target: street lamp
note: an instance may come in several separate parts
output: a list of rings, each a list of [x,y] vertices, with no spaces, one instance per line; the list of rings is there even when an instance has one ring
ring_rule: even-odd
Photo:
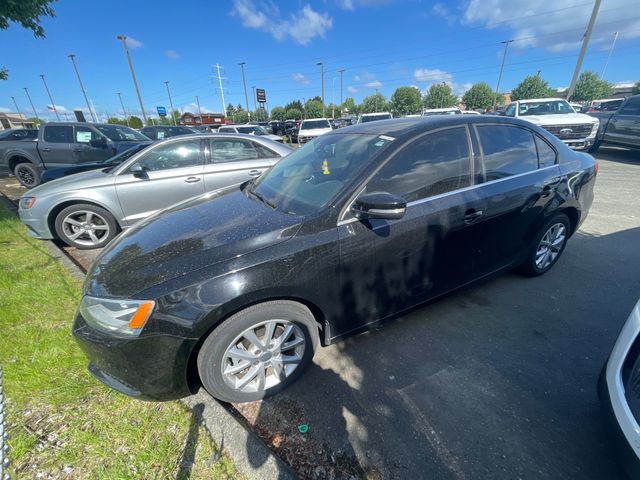
[[[49,90],[46,82],[44,74],[41,74],[40,76],[44,84],[47,93],[51,102],[52,106],[53,109],[56,115],[57,120],[60,121],[60,119],[55,103]]]
[[[75,54],[69,54],[68,56],[72,63],[75,71],[86,103],[94,123],[97,123],[97,119],[94,112],[91,107],[89,101],[87,97],[86,92],[80,77],[75,61]]]
[[[176,122],[174,114],[174,110],[172,102],[172,100],[169,87],[169,81],[164,81],[164,83],[166,86],[167,92],[168,94],[171,111],[170,116],[171,114],[172,121],[175,127],[176,123]]]
[[[35,118],[40,122],[40,120],[37,114],[37,112],[34,106],[28,91],[27,87],[24,87],[24,90],[31,106],[34,113]]]
[[[340,73],[340,112],[342,118],[343,106],[343,74],[345,70],[346,69],[341,69],[337,71]]]
[[[128,118],[127,116],[127,112],[125,109],[122,98],[121,93],[122,92],[117,92],[123,112],[123,114],[127,121],[127,124],[130,128],[130,114]]]
[[[509,44],[515,40],[511,39],[513,40],[504,41],[500,42],[505,45],[502,61],[499,74],[495,92],[493,106],[493,110],[495,113],[497,106],[497,101],[499,90],[500,83],[506,58],[508,48]]]
[[[250,122],[252,120],[251,119],[248,101],[247,89],[244,70],[244,65],[245,67],[246,62],[242,62],[237,65],[241,66],[243,84],[244,88],[245,101],[246,107],[248,114],[248,118]]]
[[[123,35],[118,35],[117,39],[122,41],[124,50],[127,58],[131,73],[134,85],[140,105],[143,119],[146,124],[147,119],[146,114],[141,97],[138,86],[134,70],[128,49],[126,41],[127,36]]]
[[[322,101],[322,113],[323,119],[325,116],[325,106],[324,85],[324,66],[323,62],[318,62],[316,65],[321,67],[321,75],[322,93],[322,97],[321,95]]]

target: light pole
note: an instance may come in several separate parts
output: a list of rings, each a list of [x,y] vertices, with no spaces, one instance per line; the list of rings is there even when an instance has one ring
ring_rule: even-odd
[[[123,35],[118,35],[117,39],[122,41],[125,53],[127,58],[131,73],[134,85],[140,105],[144,123],[148,122],[147,121],[146,113],[143,104],[137,82],[134,70],[128,49],[126,41],[127,36]]]
[[[324,85],[324,66],[323,62],[318,62],[316,65],[321,67],[321,77],[322,93],[321,97],[322,101],[322,113],[323,119],[325,116],[325,106]]]
[[[48,95],[52,105],[52,107],[56,115],[57,120],[60,121],[60,119],[55,103],[49,90],[46,82],[44,74],[41,74],[40,76],[43,82]]]
[[[251,117],[249,108],[247,90],[245,77],[244,68],[246,62],[242,62],[238,64],[241,66],[242,77],[244,89],[245,99],[246,109],[247,109],[249,121],[251,120]]]
[[[341,69],[337,71],[340,73],[340,112],[342,118],[343,106],[343,74],[345,70],[346,69]]]
[[[509,44],[513,42],[515,40],[511,39],[513,40],[504,41],[500,42],[505,45],[502,61],[499,74],[495,92],[493,106],[493,110],[495,111],[497,107],[497,101],[498,93],[502,75],[507,53],[507,51]]]
[[[117,94],[119,98],[123,112],[124,116],[127,120],[127,124],[130,128],[130,117],[131,116],[127,117],[127,112],[124,106],[121,94],[121,92],[117,92]]]
[[[96,117],[91,107],[88,99],[76,65],[75,62],[75,54],[69,54],[68,56],[72,63],[78,79],[81,89],[83,95],[87,106],[92,118],[94,123],[98,122],[97,121]]]
[[[256,97],[256,87],[252,85],[253,95],[254,111],[257,112]],[[256,114],[257,116],[257,113]]]
[[[171,116],[173,124],[176,125],[176,122],[174,112],[174,108],[172,102],[172,100],[169,87],[169,81],[164,81],[164,83],[166,87],[169,99],[170,106],[171,110]]]
[[[577,81],[590,39],[593,27],[595,23],[600,6],[602,0],[595,0],[594,6],[592,12],[586,31],[583,37],[583,41],[576,65],[570,85],[568,90],[566,98],[568,102],[574,93]]]
[[[35,118],[40,122],[40,120],[37,114],[37,112],[34,106],[28,91],[27,87],[24,87],[24,90],[31,106],[34,113]]]
[[[199,96],[195,96],[198,108],[198,112],[200,117],[200,122],[202,126],[203,122],[201,108],[199,100]],[[226,117],[226,113],[225,111],[225,115]]]
[[[332,118],[335,118],[335,97],[334,93],[335,85],[335,81],[337,78],[338,77],[333,77],[332,80]]]
[[[615,31],[614,35],[614,39],[612,45],[610,49],[604,66],[602,72],[600,76],[601,79],[604,79],[604,75],[615,46],[619,33]]]
[[[16,109],[16,111],[18,114],[18,116],[22,116],[22,115],[18,106],[16,100],[14,96],[11,96],[12,99]]]

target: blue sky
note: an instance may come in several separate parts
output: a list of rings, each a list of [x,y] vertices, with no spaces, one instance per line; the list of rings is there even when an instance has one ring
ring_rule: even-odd
[[[1,33],[3,48],[0,65],[9,68],[9,81],[0,82],[0,111],[15,111],[11,96],[15,96],[21,111],[33,115],[22,87],[27,87],[40,116],[51,117],[46,107],[50,104],[39,74],[44,74],[56,104],[61,112],[86,107],[68,55],[74,52],[82,79],[99,116],[122,114],[116,91],[122,93],[125,106],[137,115],[140,110],[121,43],[115,37],[123,33],[131,39],[129,45],[146,111],[153,114],[157,105],[169,107],[164,81],[169,81],[175,107],[194,112],[197,95],[204,111],[221,111],[221,99],[212,66],[218,63],[223,67],[225,103],[245,104],[239,62],[245,61],[250,105],[252,109],[251,86],[266,89],[269,109],[295,99],[310,98],[321,93],[319,61],[325,64],[325,102],[340,101],[339,69],[345,69],[343,94],[359,101],[377,89],[388,98],[398,86],[414,85],[425,91],[431,83],[447,81],[459,95],[474,82],[485,81],[495,87],[503,49],[502,40],[516,39],[510,46],[500,91],[510,91],[525,75],[540,73],[554,87],[568,86],[593,3],[587,0],[459,0],[455,1],[399,0],[321,0],[289,1],[251,0],[173,2],[160,0],[143,2],[127,1],[61,0],[53,5],[58,16],[43,21],[47,38],[38,39],[16,24]],[[615,83],[640,79],[640,11],[637,0],[603,0],[583,69],[602,71],[616,31],[620,33],[604,78]]]

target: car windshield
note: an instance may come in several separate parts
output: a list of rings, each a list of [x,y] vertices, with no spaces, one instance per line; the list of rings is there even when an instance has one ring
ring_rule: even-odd
[[[268,135],[268,133],[260,126],[244,126],[242,127],[237,127],[238,134],[239,133],[247,134],[262,135]]]
[[[520,103],[519,108],[519,116],[538,115],[565,114],[576,113],[569,103],[563,100],[552,100],[548,101]]]
[[[317,129],[327,128],[331,128],[330,124],[328,120],[306,120],[308,121],[303,121],[300,127],[300,129],[304,130]]]
[[[363,123],[380,120],[390,119],[392,115],[388,114],[380,114],[376,115],[372,115],[362,116],[361,121],[361,123]]]
[[[461,111],[456,109],[456,110],[435,111],[425,111],[423,115],[425,116],[440,115],[452,115],[459,114],[463,113]]]
[[[115,125],[94,125],[97,129],[111,140],[119,142],[120,141],[144,141],[149,139],[140,133],[127,126]]]
[[[273,208],[286,213],[304,215],[314,213],[329,203],[364,170],[370,165],[372,160],[389,146],[394,141],[390,137],[356,134],[329,134],[316,139],[282,159],[266,173],[245,187],[245,192],[250,196],[254,196]]]
[[[143,144],[139,144],[116,155],[107,159],[103,163],[111,167],[106,172],[110,171],[117,166],[122,163],[136,153],[142,150],[151,144],[149,143],[145,143]]]

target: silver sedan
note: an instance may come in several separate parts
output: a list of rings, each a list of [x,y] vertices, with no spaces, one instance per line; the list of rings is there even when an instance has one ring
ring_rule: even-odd
[[[235,134],[215,135],[208,134],[179,136],[155,143],[136,154],[123,164],[110,168],[85,172],[55,180],[28,191],[20,200],[19,215],[31,235],[41,239],[58,238],[70,245],[81,249],[102,248],[116,236],[119,231],[128,228],[139,220],[179,202],[201,194],[237,184],[258,176],[292,151],[289,146],[256,136]]]

